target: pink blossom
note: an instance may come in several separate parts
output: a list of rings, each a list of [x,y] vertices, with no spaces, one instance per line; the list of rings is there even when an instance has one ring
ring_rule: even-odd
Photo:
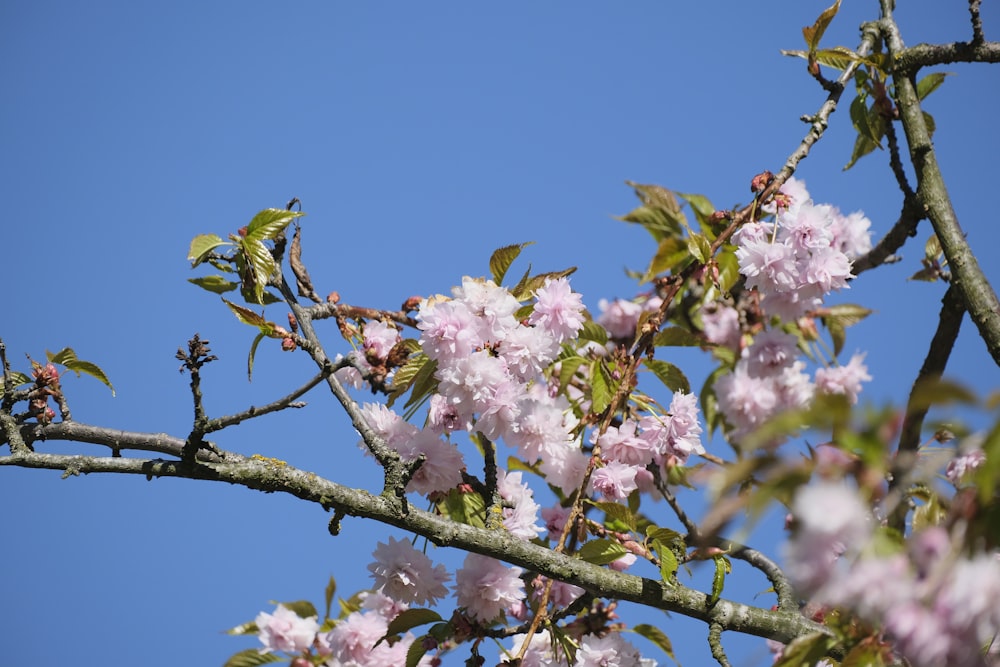
[[[541,515],[548,533],[548,539],[555,542],[559,539],[571,512],[572,509],[558,506],[541,509]]]
[[[421,456],[425,457],[424,463],[419,467],[407,486],[407,490],[427,495],[437,491],[448,491],[463,482],[462,473],[465,469],[464,459],[455,444],[443,440],[430,430],[418,431],[405,443],[395,447],[399,453],[404,462],[413,462]]]
[[[552,580],[552,584],[549,596],[548,601],[554,608],[559,609],[565,608],[571,604],[584,593],[584,589],[558,580]],[[532,582],[532,598],[536,600],[540,600],[545,588],[546,584],[550,580],[546,577],[539,575]]]
[[[616,571],[622,572],[636,562],[637,556],[630,552],[623,555],[609,564],[610,568]]]
[[[579,488],[588,464],[590,457],[579,448],[575,443],[568,442],[563,445],[550,447],[539,466],[540,471],[544,474],[548,483],[568,494]]]
[[[512,656],[518,652],[525,641],[530,641],[519,667],[553,667],[566,664],[558,642],[554,642],[548,630],[543,630],[530,636],[530,640],[526,634],[518,634],[511,637],[511,648],[507,653]]]
[[[593,492],[599,493],[606,498],[617,500],[624,500],[630,493],[638,488],[636,482],[636,466],[629,465],[616,461],[612,461],[597,469],[591,474],[590,487]]]
[[[600,446],[601,457],[605,462],[615,461],[632,466],[644,466],[653,460],[655,450],[651,443],[637,436],[636,431],[638,424],[633,420],[627,419],[618,427],[610,426],[605,433],[599,436],[594,432],[596,444]]]
[[[844,216],[835,210],[834,222],[831,226],[832,238],[831,245],[852,260],[868,253],[872,247],[870,227],[872,222],[860,211]]]
[[[464,303],[452,300],[444,301],[432,301],[426,300],[421,303],[418,313],[418,328],[422,330],[420,343],[425,352],[434,360],[451,360],[461,358],[473,352],[483,342],[479,321]]]
[[[529,540],[534,538],[542,532],[543,528],[536,524],[540,507],[533,499],[533,493],[529,486],[522,480],[523,472],[509,473],[501,469],[498,471],[497,488],[502,498],[510,505],[503,508],[504,526],[510,533],[522,539]]]
[[[981,449],[975,449],[954,458],[948,463],[945,473],[946,478],[954,485],[958,486],[967,481],[967,476],[973,471],[981,466],[986,460],[985,452]]]
[[[795,250],[789,245],[767,239],[751,242],[738,246],[737,255],[741,273],[747,278],[746,287],[755,289],[766,295],[777,292],[790,292],[802,284]]]
[[[508,567],[498,560],[477,554],[470,553],[465,559],[463,567],[457,571],[455,588],[458,605],[466,610],[470,617],[484,623],[490,623],[499,617],[509,608],[525,598],[524,582],[519,578],[523,571],[518,567]]]
[[[411,634],[391,648],[386,641],[376,645],[387,632],[389,619],[374,611],[352,612],[340,621],[327,635],[332,652],[331,659],[324,664],[340,667],[368,666],[375,667],[395,667],[405,663],[406,650],[414,638]]]
[[[642,667],[643,661],[638,650],[617,632],[613,632],[602,637],[595,635],[586,635],[581,639],[576,658],[575,667]]]
[[[794,336],[777,329],[768,329],[758,334],[746,352],[747,369],[750,374],[757,376],[769,375],[791,365],[799,357],[798,339]]]
[[[773,378],[752,376],[748,371],[745,363],[739,362],[731,374],[720,376],[715,384],[716,394],[720,409],[734,429],[734,437],[740,438],[773,414],[780,404],[776,384]]]
[[[739,313],[735,308],[716,302],[701,310],[702,329],[708,342],[735,350],[739,349],[742,336]]]
[[[529,319],[529,323],[545,330],[559,343],[575,336],[584,325],[582,295],[572,292],[568,279],[564,278],[546,279],[544,285],[535,293],[536,303],[533,311]]]
[[[483,338],[480,343],[490,342],[495,343],[504,339],[507,333],[519,324],[513,314],[520,308],[520,304],[505,288],[497,286],[493,281],[463,277],[462,286],[453,288],[452,293],[456,300],[465,304],[471,313],[478,318]]]
[[[559,351],[559,346],[555,339],[545,330],[535,327],[517,326],[508,332],[498,348],[498,354],[504,359],[511,374],[523,383],[537,378],[548,364],[555,358]]]
[[[865,354],[854,354],[847,365],[816,369],[816,388],[820,393],[831,394],[842,394],[847,396],[852,404],[857,403],[858,395],[861,391],[861,383],[872,379],[863,362]]]
[[[479,405],[479,418],[475,421],[474,429],[482,433],[488,438],[495,441],[507,437],[518,430],[518,421],[521,403],[520,399],[523,393],[523,387],[514,381],[508,381],[500,384],[495,387],[491,396]]]
[[[569,442],[570,432],[575,425],[568,403],[564,397],[557,400],[549,398],[544,392],[540,392],[542,385],[536,383],[529,395],[524,397],[519,404],[520,414],[518,420],[518,429],[514,432],[508,433],[505,439],[508,444],[517,448],[520,456],[528,463],[532,463],[545,456],[551,448],[564,447]]]
[[[400,339],[400,333],[392,324],[376,320],[366,322],[364,329],[363,342],[363,346],[365,350],[370,352],[380,359],[385,359],[389,352]]]
[[[799,488],[795,496],[792,509],[796,522],[793,538],[786,547],[787,575],[806,594],[814,593],[833,577],[837,559],[849,547],[859,547],[866,542],[871,533],[870,514],[855,491],[842,484],[830,480]]]
[[[419,604],[432,603],[448,594],[444,583],[451,578],[442,564],[434,566],[427,556],[413,548],[408,540],[396,540],[390,536],[388,543],[379,542],[373,554],[376,561],[368,566],[377,587],[389,597],[402,602]]]
[[[435,374],[439,381],[438,391],[452,402],[460,414],[472,414],[483,410],[496,395],[501,385],[514,383],[513,379],[507,371],[506,362],[501,358],[495,357],[487,350],[478,350],[439,368]]]
[[[450,433],[456,431],[471,429],[472,424],[464,420],[459,413],[456,405],[451,402],[443,395],[435,393],[430,398],[427,427],[437,433]]]
[[[668,453],[676,458],[683,465],[691,454],[705,454],[700,438],[702,429],[698,421],[698,411],[697,396],[680,392],[674,392],[669,409],[669,416],[666,422],[666,444],[669,449]]]
[[[320,627],[315,616],[307,618],[301,618],[296,613],[284,606],[279,604],[272,615],[261,611],[255,620],[258,630],[258,636],[264,648],[260,649],[261,653],[269,653],[275,651],[280,651],[291,654],[300,653],[312,646]]]
[[[620,299],[610,302],[602,298],[598,303],[601,313],[597,320],[608,332],[612,338],[632,338],[635,334],[636,327],[640,316],[644,308],[637,302]]]

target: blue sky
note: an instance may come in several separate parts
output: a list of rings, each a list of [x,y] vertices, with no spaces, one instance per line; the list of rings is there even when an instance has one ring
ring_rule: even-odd
[[[594,310],[600,297],[631,296],[636,288],[621,269],[642,267],[654,248],[644,232],[611,219],[636,203],[625,179],[705,194],[721,208],[746,202],[753,174],[778,169],[806,131],[798,117],[816,112],[824,97],[798,60],[781,57],[780,48],[802,48],[801,27],[811,23],[827,3],[786,0],[768,3],[486,3],[38,2],[0,5],[0,190],[8,210],[3,239],[4,296],[0,332],[15,365],[67,346],[106,369],[118,396],[88,378],[63,381],[77,420],[129,429],[184,434],[190,429],[190,395],[173,353],[198,331],[222,359],[206,370],[207,409],[216,417],[284,395],[312,373],[305,357],[261,348],[252,385],[245,381],[246,352],[253,336],[215,297],[188,284],[187,246],[194,234],[235,232],[257,211],[299,197],[304,207],[304,258],[320,293],[338,290],[346,303],[395,309],[407,296],[445,292],[464,275],[483,275],[494,247],[535,240],[524,256],[539,271],[579,266],[572,283]],[[328,575],[336,575],[345,596],[367,585],[367,556],[388,529],[348,519],[340,539],[328,536],[324,512],[290,499],[191,481],[96,477],[62,480],[55,472],[0,470],[5,566],[0,572],[2,660],[10,664],[217,664],[249,643],[220,634],[278,600],[320,599]],[[935,146],[964,228],[988,275],[1000,279],[1000,264],[988,259],[998,240],[994,201],[1000,138],[990,120],[1000,101],[1000,69],[962,66],[926,104],[939,125]],[[862,303],[878,313],[850,331],[845,352],[866,351],[873,381],[866,395],[875,405],[904,399],[932,332],[943,285],[906,281],[919,267],[926,226],[898,264],[866,275],[836,300]],[[375,489],[379,476],[327,395],[316,392],[308,410],[257,420],[220,435],[221,447],[274,456],[322,475]],[[881,152],[843,173],[853,139],[845,108],[800,171],[816,200],[868,213],[877,238],[897,219],[900,200]],[[902,3],[898,13],[906,43],[955,40],[969,34],[966,7],[926,0]],[[996,389],[1000,376],[967,320],[949,371],[981,393]],[[706,659],[702,627],[656,614],[643,620],[664,624],[684,665]],[[859,22],[874,17],[876,2],[847,1],[823,43],[856,46]],[[765,664],[762,642],[726,639],[735,665]],[[706,363],[684,357],[684,368],[694,380],[709,370]],[[106,453],[97,448],[55,442],[49,451]],[[988,36],[1000,15],[989,3],[982,13]],[[767,585],[754,578],[742,590],[748,600]],[[777,534],[764,534],[762,547],[773,551]]]

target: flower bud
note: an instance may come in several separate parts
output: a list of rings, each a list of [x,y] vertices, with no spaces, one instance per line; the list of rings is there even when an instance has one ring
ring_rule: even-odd
[[[293,351],[297,348],[297,344],[294,338],[290,337],[284,337],[282,341],[281,347],[284,352]]]
[[[294,333],[298,333],[298,326],[296,317],[292,313],[288,313],[287,317],[290,329]]]
[[[765,170],[753,178],[751,182],[751,192],[758,193],[762,191],[774,180],[774,176],[772,172]]]
[[[329,294],[326,299],[327,303],[336,304],[340,302],[340,298],[339,292],[334,291]]]
[[[418,309],[421,302],[423,300],[422,297],[416,296],[410,296],[402,305],[401,310],[404,312],[408,312],[413,311]]]

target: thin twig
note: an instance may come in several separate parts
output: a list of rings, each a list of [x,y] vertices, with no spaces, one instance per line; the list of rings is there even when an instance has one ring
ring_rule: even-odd
[[[721,638],[723,627],[717,623],[710,623],[709,628],[708,641],[713,658],[719,663],[720,667],[732,667],[726,655],[721,642]]]
[[[264,406],[258,407],[252,406],[239,413],[208,420],[205,425],[204,434],[221,430],[230,426],[236,425],[251,418],[258,417],[288,408],[303,408],[307,403],[295,401],[300,397],[319,384],[324,378],[325,374],[320,372],[305,384],[291,393]]]
[[[984,43],[985,40],[980,12],[980,8],[981,0],[969,0],[969,8],[971,21],[972,25],[973,35],[971,43],[977,45]]]

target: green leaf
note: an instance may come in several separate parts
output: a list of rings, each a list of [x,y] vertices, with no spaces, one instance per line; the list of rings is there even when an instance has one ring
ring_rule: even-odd
[[[667,636],[658,628],[648,624],[638,624],[633,627],[632,631],[647,639],[666,653],[676,663],[676,658],[673,651],[671,642]]]
[[[925,244],[925,257],[930,260],[936,260],[943,252],[938,238],[935,234],[931,234]]]
[[[595,342],[602,346],[607,344],[609,337],[607,331],[603,326],[592,320],[585,321],[581,330],[578,335],[579,340]]]
[[[189,282],[211,292],[218,294],[222,294],[236,289],[240,286],[238,282],[230,281],[222,276],[216,275],[196,278],[189,278],[188,281]]]
[[[927,75],[920,80],[916,85],[916,93],[920,101],[924,99],[942,85],[945,80],[952,73],[940,72],[935,72]]]
[[[655,253],[640,282],[648,282],[657,276],[668,271],[674,271],[682,269],[692,258],[687,241],[680,237],[669,237],[661,240]]]
[[[816,50],[813,55],[816,61],[823,65],[842,71],[848,67],[853,63],[859,61],[865,62],[865,60],[849,49],[845,47],[837,47]]]
[[[859,322],[874,311],[854,304],[841,304],[824,309],[820,319],[829,332],[834,345],[834,356],[839,355],[843,348],[846,338],[846,328]]]
[[[930,527],[939,525],[944,521],[947,516],[947,512],[941,505],[936,494],[932,494],[929,499],[915,508],[912,521],[912,525],[915,532]]]
[[[718,600],[721,595],[724,585],[726,575],[730,573],[732,568],[731,562],[724,556],[721,555],[714,558],[715,564],[715,569],[713,577],[712,591],[708,602],[709,606],[714,605]]]
[[[734,251],[727,246],[722,249],[716,256],[716,261],[719,271],[719,279],[718,277],[719,289],[724,293],[729,293],[738,281],[740,276],[738,259]]]
[[[673,347],[682,346],[699,346],[702,341],[688,330],[682,327],[677,326],[673,326],[664,329],[657,333],[653,340],[654,346],[661,347],[669,346]]]
[[[247,227],[246,239],[255,241],[272,240],[278,236],[287,226],[293,220],[305,214],[301,212],[274,208],[267,208],[256,214]]]
[[[453,488],[445,498],[437,503],[438,510],[453,521],[481,528],[485,527],[485,504],[481,494],[473,492],[465,493]]]
[[[251,648],[237,653],[230,657],[223,666],[226,667],[254,667],[266,664],[283,661],[285,659],[275,653],[262,653],[257,649]]]
[[[964,386],[955,382],[941,378],[929,378],[920,381],[914,385],[910,395],[908,409],[917,410],[928,408],[935,405],[942,405],[959,404],[974,405],[978,402],[975,393]]]
[[[412,642],[407,651],[405,667],[416,667],[427,652],[421,637],[418,637]]]
[[[874,151],[877,148],[881,147],[869,138],[859,133],[855,141],[850,160],[843,168],[844,171],[848,170],[855,165],[858,160]]]
[[[260,632],[256,622],[251,621],[234,627],[227,630],[225,632],[230,635],[246,635],[257,634]]]
[[[835,638],[823,632],[816,632],[796,638],[784,648],[781,658],[772,667],[802,667],[808,665],[814,665],[820,660],[825,658],[830,649],[837,643]]]
[[[224,298],[221,298],[233,312],[240,321],[251,326],[257,327],[264,336],[274,336],[274,323],[268,321],[262,316],[249,309],[231,302]]]
[[[388,400],[388,406],[390,406],[401,396],[421,377],[421,373],[426,365],[431,364],[436,366],[426,354],[419,353],[409,357],[403,365],[394,373],[392,391]]]
[[[670,548],[670,547],[659,540],[652,540],[651,547],[657,555],[660,561],[660,568],[661,578],[664,583],[672,586],[675,582],[678,563],[676,555]]]
[[[576,556],[584,561],[598,565],[606,565],[619,559],[629,551],[618,542],[608,539],[595,539],[584,543],[577,552]]]
[[[821,39],[827,28],[837,13],[840,7],[841,0],[837,0],[832,6],[823,11],[811,27],[804,27],[802,30],[807,46],[810,52],[815,52]]]
[[[936,129],[936,124],[932,115],[925,111],[922,111],[923,118],[928,131],[928,135],[932,137]]]
[[[269,249],[259,240],[248,238],[244,238],[239,241],[240,252],[237,257],[238,262],[241,266],[240,274],[242,279],[243,295],[251,303],[261,304],[264,290],[270,278],[276,270],[276,263]]]
[[[524,278],[510,291],[518,301],[522,301],[533,296],[536,291],[544,285],[547,280],[569,276],[577,270],[575,266],[561,271],[543,273],[529,278]]]
[[[216,248],[225,245],[231,245],[231,244],[215,234],[205,234],[194,237],[191,243],[187,259],[192,262],[192,268],[205,261],[210,253]]]
[[[560,374],[559,379],[561,391],[564,391],[569,385],[573,377],[581,365],[587,360],[582,357],[576,356],[560,360]]]
[[[500,248],[494,251],[491,256],[489,262],[490,269],[493,281],[497,286],[501,285],[508,269],[519,255],[524,247],[532,244],[534,242],[527,242],[521,244],[511,245]]]
[[[324,619],[329,619],[332,606],[332,602],[335,596],[336,590],[336,583],[334,577],[331,575],[325,590],[325,610]]]
[[[673,364],[662,360],[645,358],[643,362],[667,387],[676,392],[690,393],[690,385],[686,377],[680,369]]]
[[[637,196],[643,202],[642,206],[617,219],[638,224],[645,228],[653,237],[658,242],[666,238],[680,235],[683,228],[687,226],[687,221],[673,193],[669,190],[660,186],[639,184],[626,180],[627,185],[633,187]]]
[[[700,234],[694,234],[688,237],[687,244],[688,252],[703,265],[708,264],[712,256],[710,244],[705,236]]]
[[[438,366],[436,360],[430,360],[428,363],[424,363],[418,371],[411,384],[411,395],[404,405],[407,408],[414,405],[417,405],[437,389],[438,380],[434,377]]]
[[[592,362],[590,370],[591,402],[591,410],[596,414],[601,414],[610,404],[613,397],[607,372],[601,360],[597,359]]]
[[[20,386],[27,384],[32,383],[33,379],[29,376],[20,372],[14,371],[9,374],[10,382],[10,386],[15,389]],[[5,386],[0,376],[0,396],[4,395]]]
[[[716,208],[705,195],[695,194],[675,193],[689,204],[701,229],[706,235],[710,235],[714,239],[715,235],[715,231],[712,227],[711,222],[711,216],[715,213]]]
[[[307,600],[300,600],[296,601],[278,603],[282,606],[290,610],[300,618],[305,619],[316,617],[318,617],[317,611],[312,603]]]
[[[267,336],[262,332],[258,332],[253,341],[248,354],[248,364],[247,368],[248,372],[248,381],[252,382],[252,374],[256,352],[260,342]]]
[[[613,522],[622,524],[630,531],[636,530],[637,521],[634,513],[627,507],[619,503],[604,501],[586,501],[591,505],[603,512],[606,516],[608,522]]]
[[[645,535],[648,540],[656,540],[665,543],[676,543],[683,544],[684,537],[679,532],[672,529],[660,527],[652,524],[646,527]]]
[[[430,623],[434,623],[443,620],[441,616],[433,610],[420,608],[410,608],[400,613],[389,623],[386,635],[389,636],[402,634],[416,627]]]
[[[46,350],[46,355],[49,362],[61,365],[73,372],[80,378],[81,373],[87,374],[97,379],[107,386],[111,391],[114,397],[115,391],[110,381],[102,369],[95,364],[78,359],[74,351],[71,348],[67,347],[59,352],[54,354]]]

